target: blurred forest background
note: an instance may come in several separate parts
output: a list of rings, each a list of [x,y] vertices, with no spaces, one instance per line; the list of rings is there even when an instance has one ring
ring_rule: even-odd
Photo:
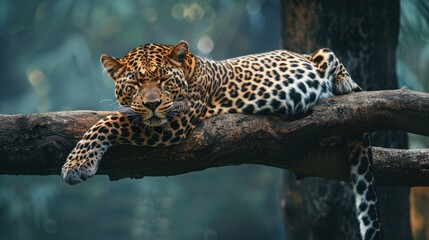
[[[280,45],[280,13],[278,0],[249,0],[245,1],[215,0],[116,1],[28,0],[0,0],[0,43],[1,63],[0,114],[27,114],[40,112],[89,109],[94,110],[113,110],[114,97],[113,82],[102,70],[99,64],[99,56],[104,53],[121,58],[129,50],[139,45],[150,42],[173,44],[182,39],[189,41],[192,53],[215,59],[223,59],[236,56],[278,49]],[[96,176],[88,183],[71,187],[67,185],[57,176],[0,176],[0,239],[74,239],[78,238],[111,239],[285,239],[278,196],[281,183],[282,170],[260,166],[240,166],[214,169],[172,177],[161,177],[111,182],[105,176]],[[399,85],[405,85],[414,90],[429,92],[429,2],[425,0],[401,0],[401,28],[397,53],[397,65]],[[429,231],[429,227],[419,216],[429,215],[429,209],[421,204],[414,211],[414,221],[421,231]],[[427,138],[411,136],[410,147],[429,147]],[[414,193],[413,201],[424,202],[429,200],[429,195],[425,189],[419,188]]]

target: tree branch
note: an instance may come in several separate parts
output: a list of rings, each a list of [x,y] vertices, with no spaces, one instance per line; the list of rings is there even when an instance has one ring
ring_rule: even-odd
[[[233,114],[220,115],[206,120],[194,132],[184,144],[163,148],[136,147],[130,146],[116,146],[110,149],[103,159],[98,174],[107,174],[112,180],[130,177],[135,178],[146,176],[162,176],[173,175],[215,167],[248,163],[268,165],[290,170],[296,173],[298,177],[313,176],[339,180],[348,180],[348,164],[342,142],[332,147],[320,147],[317,143],[323,136],[340,135],[378,130],[395,129],[429,136],[429,94],[415,92],[404,88],[400,90],[365,92],[324,99],[314,109],[313,113],[301,119],[290,121],[273,117]],[[73,111],[47,113],[28,115],[0,115],[0,174],[49,175],[57,175],[68,154],[87,129],[110,112]],[[374,148],[374,170],[379,184],[401,186],[429,185],[429,149],[419,150],[405,150]]]

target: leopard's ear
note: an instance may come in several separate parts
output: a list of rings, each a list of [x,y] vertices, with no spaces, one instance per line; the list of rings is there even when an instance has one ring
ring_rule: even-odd
[[[170,60],[171,63],[179,67],[184,63],[186,55],[188,52],[189,46],[187,42],[182,40],[183,41],[178,42],[171,50],[169,54]]]
[[[117,58],[109,56],[105,54],[102,54],[100,58],[100,62],[103,67],[108,73],[111,78],[115,80],[120,74],[123,70],[123,66]]]

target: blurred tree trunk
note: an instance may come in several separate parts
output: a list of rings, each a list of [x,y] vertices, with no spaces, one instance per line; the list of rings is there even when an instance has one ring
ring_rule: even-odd
[[[397,88],[395,68],[395,57],[399,28],[399,17],[400,5],[399,0],[381,0],[377,1],[361,0],[321,0],[317,1],[305,0],[282,0],[282,35],[284,48],[295,52],[310,53],[320,48],[325,47],[331,48],[348,70],[355,81],[365,90],[388,89]],[[282,207],[284,207],[286,234],[288,240],[316,239],[360,239],[358,229],[358,223],[355,216],[354,203],[350,184],[321,179],[310,178],[297,181],[292,173],[286,172],[284,179]],[[396,239],[406,240],[411,238],[409,215],[409,188],[389,187],[378,187],[379,209],[383,226],[384,239]],[[376,146],[403,148],[407,148],[407,138],[405,133],[390,131],[372,133],[372,144]]]

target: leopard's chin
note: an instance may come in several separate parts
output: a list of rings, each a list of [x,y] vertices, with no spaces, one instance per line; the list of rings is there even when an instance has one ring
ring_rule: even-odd
[[[155,127],[163,125],[168,122],[166,118],[159,118],[155,116],[152,116],[152,117],[146,120],[143,120],[143,124],[150,127]]]

